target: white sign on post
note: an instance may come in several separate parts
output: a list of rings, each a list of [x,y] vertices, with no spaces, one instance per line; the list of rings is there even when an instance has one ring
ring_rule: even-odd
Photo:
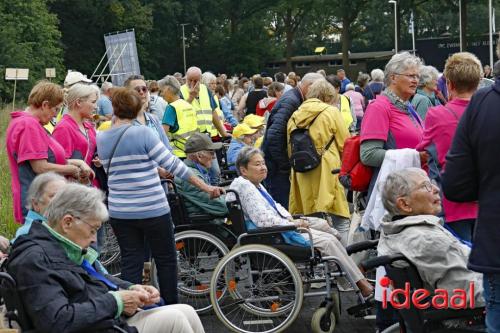
[[[46,68],[45,73],[46,71],[46,78],[55,78],[56,76],[56,69],[54,68]]]
[[[13,104],[13,110],[12,108],[13,112],[15,108],[15,102],[17,83],[18,80],[28,80],[29,73],[29,69],[23,68],[6,68],[5,76],[5,80],[14,80]]]
[[[8,80],[28,80],[29,73],[29,69],[21,68],[6,68],[5,79]]]

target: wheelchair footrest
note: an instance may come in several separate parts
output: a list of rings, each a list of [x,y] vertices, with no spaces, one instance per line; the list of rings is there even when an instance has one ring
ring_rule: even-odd
[[[347,309],[347,313],[356,317],[364,317],[366,314],[366,310],[370,309],[374,306],[374,302],[376,302],[372,299],[364,303],[359,304],[351,307]]]

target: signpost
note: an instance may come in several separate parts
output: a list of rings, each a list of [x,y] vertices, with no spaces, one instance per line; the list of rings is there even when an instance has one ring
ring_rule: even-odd
[[[17,81],[20,80],[28,80],[29,73],[29,69],[23,68],[6,68],[5,75],[5,80],[14,80],[14,84],[13,103],[13,112],[15,108],[16,89],[17,87]]]
[[[46,75],[45,73],[46,78],[50,80],[51,78],[55,78],[56,76],[56,69],[54,68],[46,68],[45,71]]]

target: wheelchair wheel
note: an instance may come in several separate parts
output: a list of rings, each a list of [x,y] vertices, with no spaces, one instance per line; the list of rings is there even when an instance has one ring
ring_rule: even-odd
[[[325,307],[321,307],[315,311],[311,320],[311,328],[313,333],[333,333],[336,325],[336,320],[334,312],[332,310],[327,316],[327,311]]]
[[[303,288],[300,274],[292,261],[283,253],[269,246],[252,244],[235,248],[220,261],[215,270],[210,285],[210,296],[215,313],[225,326],[235,332],[263,332],[267,333],[283,331],[293,323],[300,311],[303,300]],[[221,290],[228,290],[220,298]]]
[[[109,273],[110,274],[117,276],[120,274],[121,268],[120,262],[121,262],[120,248],[117,240],[113,230],[110,223],[108,222],[102,226],[104,234],[104,243],[101,247],[101,250],[99,256],[99,260]]]
[[[208,233],[202,231],[190,230],[175,234],[175,238],[178,262],[177,261],[178,273],[178,289],[179,303],[191,305],[199,314],[207,312],[212,308],[210,297],[210,293],[209,286],[212,274],[217,264],[229,251],[225,244],[219,239]],[[157,288],[159,285],[156,266],[153,259],[151,269],[151,284]],[[226,291],[224,290],[219,290],[219,298]]]
[[[332,292],[331,296],[332,298],[333,308],[332,313],[334,314],[336,321],[336,323],[339,323],[340,321],[341,312],[340,293],[338,289],[333,289]]]
[[[396,323],[394,324],[382,331],[382,333],[400,333],[401,331],[400,324],[398,323]]]

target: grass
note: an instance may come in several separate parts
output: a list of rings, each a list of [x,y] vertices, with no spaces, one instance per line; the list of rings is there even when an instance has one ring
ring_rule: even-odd
[[[16,229],[20,226],[15,222],[13,214],[13,200],[11,186],[11,176],[9,164],[5,146],[5,138],[6,130],[8,126],[10,118],[11,106],[6,105],[6,106],[0,108],[0,187],[0,235],[1,235],[10,239],[14,236]]]

